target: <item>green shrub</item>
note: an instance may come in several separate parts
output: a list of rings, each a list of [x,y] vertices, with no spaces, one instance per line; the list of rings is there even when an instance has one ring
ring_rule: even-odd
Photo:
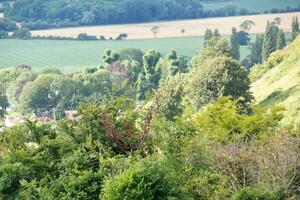
[[[108,179],[104,185],[102,193],[101,199],[108,200],[152,200],[183,199],[187,199],[176,180],[175,176],[170,173],[171,170],[167,168],[160,159],[153,158],[149,158],[139,162],[123,173],[114,177]]]

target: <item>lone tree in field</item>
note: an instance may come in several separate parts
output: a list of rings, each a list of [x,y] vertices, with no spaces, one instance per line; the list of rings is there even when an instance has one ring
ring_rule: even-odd
[[[181,29],[181,33],[183,36],[186,31],[185,29]]]
[[[239,40],[237,32],[237,29],[236,28],[232,28],[232,34],[230,39],[231,47],[231,54],[234,59],[239,60],[240,58],[240,49]]]
[[[280,17],[276,17],[273,21],[273,23],[275,23],[278,27],[281,23],[281,18]]]
[[[155,26],[151,28],[151,32],[154,34],[154,38],[157,38],[157,33],[159,33],[159,26]]]
[[[246,20],[241,24],[240,25],[240,29],[246,32],[249,32],[252,28],[252,27],[256,25],[254,21],[250,20]]]

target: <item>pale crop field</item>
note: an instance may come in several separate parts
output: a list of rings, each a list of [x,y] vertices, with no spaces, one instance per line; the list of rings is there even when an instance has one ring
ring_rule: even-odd
[[[116,25],[95,26],[67,28],[43,30],[32,31],[32,35],[49,36],[47,35],[75,37],[80,33],[85,33],[97,36],[103,35],[107,38],[116,38],[119,34],[124,33],[128,34],[128,39],[149,39],[154,38],[154,34],[149,30],[155,26],[159,26],[159,33],[157,34],[157,38],[186,37],[192,37],[203,36],[207,28],[213,29],[218,28],[220,33],[223,35],[230,35],[233,26],[238,28],[241,23],[246,20],[252,20],[257,24],[251,29],[250,33],[264,33],[267,21],[271,21],[278,17],[281,18],[282,22],[280,26],[285,32],[291,32],[291,26],[292,18],[297,15],[300,20],[300,12],[294,13],[268,14],[256,15],[232,17],[210,18],[204,19],[188,20],[174,21],[151,23]],[[182,29],[186,30],[184,34],[180,33]]]

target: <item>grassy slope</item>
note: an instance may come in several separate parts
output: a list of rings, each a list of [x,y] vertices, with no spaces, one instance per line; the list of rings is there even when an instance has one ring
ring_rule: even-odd
[[[274,104],[283,105],[286,109],[286,116],[283,123],[295,123],[300,124],[300,38],[295,41],[285,49],[283,51],[284,55],[284,59],[281,63],[270,69],[265,72],[262,77],[255,81],[252,85],[252,91],[257,101],[262,105],[267,107]]]

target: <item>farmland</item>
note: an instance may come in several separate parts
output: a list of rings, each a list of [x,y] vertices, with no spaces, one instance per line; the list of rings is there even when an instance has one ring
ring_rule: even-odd
[[[17,66],[23,64],[29,65],[35,69],[47,67],[56,67],[61,69],[62,71],[67,72],[74,71],[85,66],[98,66],[101,62],[101,55],[105,49],[121,50],[128,48],[139,48],[143,50],[155,49],[165,54],[172,49],[176,50],[179,54],[179,55],[190,56],[194,55],[203,45],[203,37],[191,37],[189,38],[175,38],[163,39],[115,41],[65,41],[43,40],[0,40],[0,67]],[[244,57],[250,52],[246,47],[242,47],[241,53]]]
[[[149,30],[154,26],[159,26],[159,32],[157,35],[158,38],[183,37],[189,37],[202,36],[207,28],[213,29],[218,28],[220,33],[223,35],[230,35],[232,27],[238,27],[243,21],[248,20],[253,20],[256,24],[249,33],[262,33],[265,31],[265,27],[268,20],[271,21],[280,16],[282,22],[281,27],[286,32],[291,32],[291,24],[293,16],[298,16],[300,19],[300,12],[296,13],[275,14],[253,15],[249,16],[229,17],[212,18],[192,20],[170,21],[165,22],[149,23],[133,24],[117,25],[95,26],[68,28],[55,29],[32,31],[32,34],[35,35],[48,36],[46,35],[76,37],[80,33],[86,33],[92,35],[98,36],[102,35],[108,38],[110,37],[115,38],[121,33],[125,33],[128,35],[128,39],[151,39],[154,37],[152,32]],[[180,31],[185,28],[185,32],[183,35]]]

